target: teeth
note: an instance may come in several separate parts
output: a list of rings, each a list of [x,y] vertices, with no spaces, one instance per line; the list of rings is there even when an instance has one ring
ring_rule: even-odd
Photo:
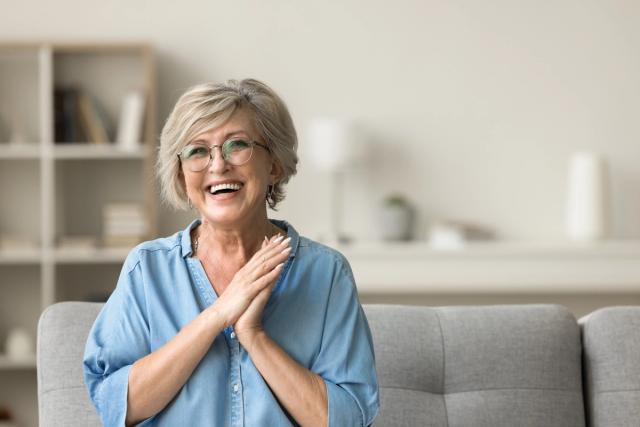
[[[223,183],[225,184],[214,185],[216,186],[211,186],[210,191],[212,194],[220,190],[238,190],[241,188],[242,184],[238,183]]]

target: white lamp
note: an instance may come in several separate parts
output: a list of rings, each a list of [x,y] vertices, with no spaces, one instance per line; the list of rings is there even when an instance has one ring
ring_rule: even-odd
[[[345,242],[349,239],[342,234],[341,225],[342,201],[342,174],[346,169],[355,164],[362,154],[362,146],[352,123],[343,119],[328,117],[319,117],[311,120],[308,129],[308,144],[312,162],[314,163],[318,170],[330,173],[331,183],[331,212],[329,242],[333,243],[340,242]]]

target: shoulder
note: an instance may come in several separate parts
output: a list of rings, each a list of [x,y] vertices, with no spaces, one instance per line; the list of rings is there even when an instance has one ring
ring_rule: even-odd
[[[347,259],[342,253],[335,249],[300,235],[297,256],[302,263],[309,263],[333,272],[338,275],[345,275],[352,279],[353,277],[350,265]]]
[[[125,262],[124,266],[126,270],[131,271],[141,264],[150,261],[166,261],[170,258],[182,256],[182,249],[181,244],[183,231],[179,231],[170,236],[155,239],[143,242],[139,244],[130,251]]]

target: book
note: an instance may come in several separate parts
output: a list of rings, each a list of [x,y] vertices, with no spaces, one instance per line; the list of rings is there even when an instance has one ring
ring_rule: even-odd
[[[86,139],[80,124],[80,117],[78,101],[80,92],[77,87],[72,86],[68,87],[57,87],[54,91],[54,129],[55,141],[59,143],[76,143],[81,142]]]
[[[118,123],[116,141],[118,147],[126,151],[136,151],[140,146],[142,136],[144,120],[145,104],[145,94],[141,91],[132,91],[125,95],[123,99],[120,115],[120,119]]]
[[[97,240],[95,236],[85,235],[76,235],[74,236],[63,236],[59,237],[58,242],[58,248],[62,249],[77,250],[89,250],[96,249],[97,245]]]
[[[133,216],[142,217],[146,214],[142,204],[134,203],[107,203],[103,209],[105,218],[110,217],[129,217]]]
[[[109,142],[109,138],[106,126],[98,111],[96,102],[90,95],[85,92],[80,92],[78,96],[78,104],[80,120],[83,130],[89,142],[99,144],[105,144]]]

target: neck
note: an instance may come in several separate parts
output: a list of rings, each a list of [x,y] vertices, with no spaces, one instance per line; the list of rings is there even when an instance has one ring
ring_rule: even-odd
[[[218,254],[226,258],[233,257],[241,261],[246,262],[260,249],[265,236],[269,238],[280,231],[277,227],[272,224],[265,215],[264,217],[259,220],[252,222],[251,226],[239,227],[226,227],[212,223],[203,218],[201,224],[196,230],[196,243],[197,241],[196,255],[201,256],[201,255]],[[216,258],[221,259],[217,255]]]

